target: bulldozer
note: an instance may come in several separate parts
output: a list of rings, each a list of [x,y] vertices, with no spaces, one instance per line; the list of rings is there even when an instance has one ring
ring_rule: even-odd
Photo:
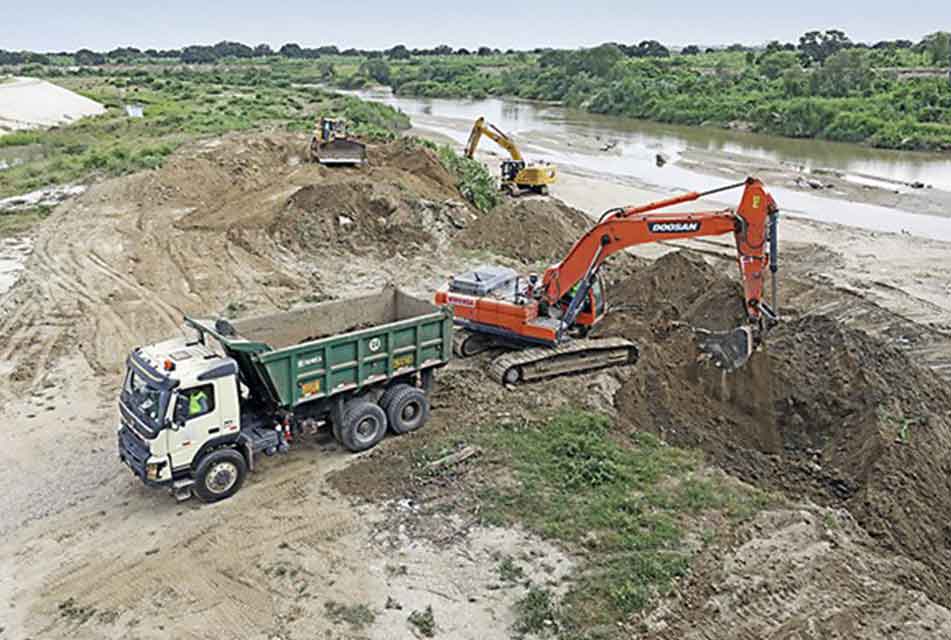
[[[325,165],[361,165],[367,162],[366,145],[358,141],[348,134],[346,121],[340,118],[320,117],[309,145],[309,154],[312,161]]]
[[[502,161],[500,169],[501,179],[500,189],[514,197],[527,193],[536,193],[547,196],[549,189],[549,185],[555,182],[557,171],[555,166],[547,163],[541,164],[527,163],[512,138],[493,125],[486,122],[484,117],[479,117],[474,123],[465,150],[465,156],[472,159],[483,134],[510,153],[510,159]]]

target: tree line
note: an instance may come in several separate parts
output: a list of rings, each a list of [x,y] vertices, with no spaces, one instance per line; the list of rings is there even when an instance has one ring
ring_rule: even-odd
[[[11,51],[0,49],[0,64],[12,65],[21,64],[50,64],[57,58],[72,58],[76,65],[91,66],[126,63],[143,59],[176,59],[186,64],[211,63],[228,58],[248,59],[276,56],[292,59],[317,59],[323,56],[349,56],[369,58],[387,58],[395,60],[432,56],[467,56],[472,55],[485,56],[517,53],[514,49],[502,50],[482,45],[472,50],[441,45],[430,48],[409,48],[402,43],[384,50],[371,50],[352,48],[341,49],[335,45],[327,45],[316,47],[304,47],[297,43],[286,43],[276,50],[266,43],[250,46],[239,42],[223,41],[213,45],[191,45],[178,49],[141,49],[129,46],[118,47],[108,51],[95,51],[85,48],[72,52],[51,52]],[[534,52],[538,53],[544,50],[538,47]]]
[[[176,59],[186,64],[211,63],[228,58],[244,59],[277,56],[292,59],[317,59],[323,56],[352,56],[374,59],[406,60],[415,57],[450,56],[485,56],[522,53],[545,54],[556,64],[577,50],[555,50],[548,48],[536,48],[524,52],[481,46],[473,49],[455,48],[445,44],[430,48],[409,48],[402,43],[380,51],[353,48],[341,49],[335,45],[304,47],[297,43],[286,43],[276,50],[263,43],[253,47],[239,42],[223,41],[213,45],[192,45],[177,49],[141,49],[129,46],[99,52],[84,48],[74,52],[40,52],[0,50],[0,64],[50,64],[54,58],[71,57],[75,64],[85,66],[126,63],[142,59]],[[926,54],[932,64],[940,66],[951,64],[951,34],[942,30],[928,35],[917,43],[906,39],[884,40],[873,43],[854,42],[841,30],[831,29],[824,31],[810,31],[800,36],[798,43],[773,41],[764,46],[754,47],[736,43],[720,49],[688,45],[678,50],[669,47],[656,40],[645,40],[633,44],[609,43],[588,50],[596,58],[608,44],[622,56],[632,58],[665,58],[677,53],[684,56],[692,56],[724,50],[731,52],[746,52],[750,57],[781,52],[794,53],[803,66],[821,65],[827,58],[844,49],[863,49],[886,53],[904,51]]]

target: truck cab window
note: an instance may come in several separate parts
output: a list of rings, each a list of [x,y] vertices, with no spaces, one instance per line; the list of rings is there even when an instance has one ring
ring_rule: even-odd
[[[181,409],[189,420],[211,413],[215,409],[214,389],[214,385],[210,384],[206,384],[181,391],[178,397],[178,402],[180,406],[184,403],[184,409]]]

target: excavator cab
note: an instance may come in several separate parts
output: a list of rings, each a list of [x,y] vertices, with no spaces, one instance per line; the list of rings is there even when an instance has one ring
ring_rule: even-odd
[[[587,335],[591,328],[603,318],[607,310],[607,304],[604,284],[600,274],[597,274],[592,284],[585,294],[585,299],[582,304],[573,323],[574,327],[578,329],[581,335]],[[561,314],[567,313],[576,292],[580,285],[576,285],[573,289],[560,300],[559,305]]]
[[[523,170],[525,166],[525,162],[523,161],[503,160],[500,169],[501,181],[503,184],[508,183],[514,183],[519,172]]]

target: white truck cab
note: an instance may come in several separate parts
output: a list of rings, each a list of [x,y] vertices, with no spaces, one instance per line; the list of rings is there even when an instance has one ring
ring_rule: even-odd
[[[208,485],[194,488],[201,493],[222,494],[236,491],[252,463],[252,451],[241,443],[241,407],[237,364],[233,359],[219,355],[200,342],[190,343],[183,337],[136,349],[130,354],[119,402],[120,423],[118,434],[120,458],[148,485],[170,487],[177,494],[190,492],[197,476]],[[221,460],[208,478],[197,472],[199,465],[209,452],[226,445],[244,457],[244,469],[233,461]],[[272,426],[264,436],[272,454],[283,446],[282,434]]]

